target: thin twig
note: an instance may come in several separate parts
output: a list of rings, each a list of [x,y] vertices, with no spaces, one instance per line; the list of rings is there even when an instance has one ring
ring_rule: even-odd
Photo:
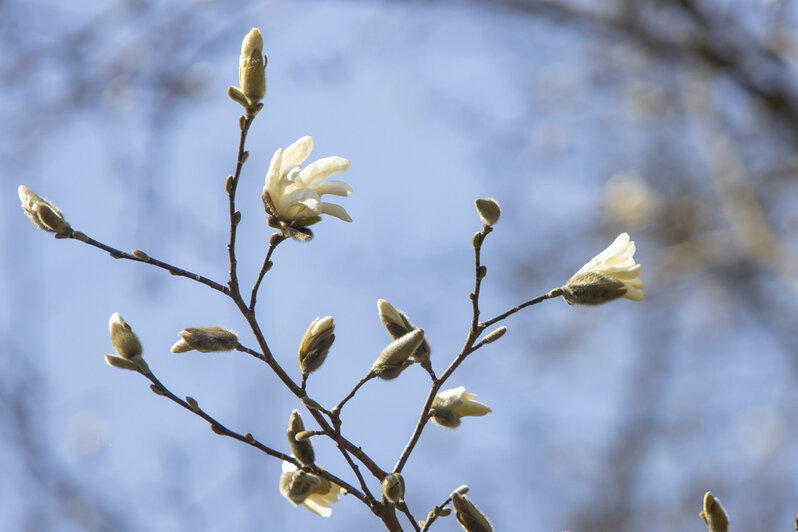
[[[549,292],[526,301],[486,321],[479,323],[482,330],[508,317],[529,306],[538,304],[548,299],[552,299],[561,295],[560,289],[556,289]]]
[[[440,505],[435,506],[431,512],[430,511],[429,517],[425,522],[423,527],[421,528],[420,532],[426,532],[430,527],[435,520],[440,516],[439,511],[445,507],[450,503],[452,499],[451,493]]]
[[[404,501],[397,502],[395,505],[400,511],[406,515],[413,528],[417,532],[421,530],[417,521],[412,514]]]
[[[81,232],[75,231],[69,237],[103,250],[109,253],[113,258],[120,259],[125,259],[148,264],[167,270],[172,275],[185,277],[203,284],[224,294],[229,294],[229,288],[205,277],[153,258],[143,253],[135,254],[121,251],[98,241]]]
[[[262,105],[258,104],[257,106],[247,109],[246,117],[241,117],[240,122],[240,137],[235,170],[234,174],[228,178],[229,182],[228,192],[229,204],[230,232],[228,247],[229,263],[230,267],[229,272],[229,286],[231,293],[239,294],[239,286],[237,274],[237,262],[235,250],[237,226],[240,221],[241,215],[235,208],[235,196],[238,183],[245,160],[246,162],[247,154],[245,148],[246,138],[250,127]]]
[[[232,438],[254,447],[268,455],[290,463],[297,467],[322,477],[340,486],[369,506],[369,501],[364,494],[340,478],[318,467],[305,467],[294,457],[275,450],[258,441],[250,434],[240,434],[228,428],[199,407],[196,401],[193,406],[173,393],[149,370],[148,372],[138,371],[153,383],[152,389],[157,394],[167,398],[203,419],[209,423],[214,433]]]
[[[341,410],[345,404],[347,402],[352,398],[359,389],[361,387],[367,382],[375,377],[377,375],[375,373],[370,371],[365,377],[360,379],[359,381],[349,393],[332,409],[332,411],[336,417],[339,415]]]
[[[270,260],[272,254],[279,244],[287,238],[278,233],[274,233],[270,239],[270,244],[261,269],[256,281],[253,286],[250,299],[249,310],[250,312],[254,312],[258,290],[263,279],[268,270],[270,269],[272,264]]]

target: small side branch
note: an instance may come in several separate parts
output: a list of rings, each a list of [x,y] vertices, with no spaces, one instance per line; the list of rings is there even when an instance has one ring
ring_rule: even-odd
[[[185,277],[205,285],[226,295],[229,295],[229,288],[205,277],[153,258],[143,252],[136,250],[132,253],[128,253],[114,248],[98,241],[81,232],[75,231],[69,237],[108,252],[114,259],[125,259],[148,264],[167,270],[172,275]]]

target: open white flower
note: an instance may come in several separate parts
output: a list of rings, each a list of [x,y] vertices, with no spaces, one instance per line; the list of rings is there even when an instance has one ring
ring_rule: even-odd
[[[636,263],[633,256],[636,249],[628,234],[624,232],[619,235],[612,244],[577,271],[562,288],[562,295],[569,304],[578,304],[595,305],[607,302],[620,297],[636,301],[643,300],[643,282],[639,279],[642,267]]]
[[[343,181],[324,181],[329,177],[347,170],[351,164],[347,159],[336,156],[322,158],[302,168],[302,164],[310,154],[313,148],[313,139],[309,136],[304,136],[285,149],[279,149],[274,153],[266,178],[262,196],[266,210],[270,214],[284,221],[309,221],[325,213],[351,223],[351,218],[342,206],[321,201],[321,195],[330,194],[345,197],[352,193],[351,187]]]
[[[332,512],[330,505],[338,501],[339,494],[345,493],[344,489],[339,486],[324,479],[297,469],[292,463],[283,461],[280,488],[282,494],[295,506],[301,504],[314,513],[322,517],[329,517]]]
[[[483,416],[492,411],[488,406],[473,399],[477,396],[471,393],[466,393],[464,385],[456,388],[443,391],[436,395],[431,408],[431,420],[442,427],[449,428],[453,428],[459,426],[461,422],[459,418],[467,416]]]

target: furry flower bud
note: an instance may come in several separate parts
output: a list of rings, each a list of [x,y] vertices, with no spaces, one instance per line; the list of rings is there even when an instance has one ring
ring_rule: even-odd
[[[385,476],[382,482],[382,493],[386,499],[392,503],[396,503],[400,501],[404,498],[405,488],[405,482],[401,474],[397,473],[392,473]]]
[[[486,516],[464,495],[457,493],[452,495],[452,500],[457,521],[466,532],[492,532],[493,528]]]
[[[423,329],[414,329],[414,330],[395,340],[383,349],[370,370],[379,377],[384,380],[389,380],[395,378],[408,366],[413,363],[407,359],[413,354],[424,339],[424,333]]]
[[[40,197],[32,191],[23,185],[18,186],[18,194],[21,201],[24,212],[37,227],[45,231],[54,233],[58,236],[68,236],[72,230],[70,225],[64,218],[60,210],[50,202]]]
[[[117,355],[127,360],[131,360],[142,355],[142,348],[141,343],[129,324],[125,322],[118,312],[111,315],[109,322],[109,328],[111,340]]]
[[[437,394],[433,401],[430,412],[431,420],[440,426],[447,428],[454,428],[460,425],[462,417],[469,416],[483,416],[492,411],[488,406],[474,400],[476,394],[466,393],[464,385],[460,387],[443,391]]]
[[[317,318],[311,323],[301,341],[298,350],[298,359],[301,372],[305,377],[309,374],[319,369],[324,362],[331,346],[335,340],[334,329],[334,321],[331,315],[323,318]]]
[[[727,532],[729,527],[729,521],[728,516],[721,505],[719,500],[712,496],[709,491],[704,495],[703,506],[703,510],[699,515],[707,526],[708,532]]]
[[[206,326],[208,327],[187,328],[179,332],[180,339],[171,347],[171,352],[176,353],[181,353],[193,350],[205,353],[210,352],[228,351],[238,347],[238,337],[236,332],[220,326]]]
[[[253,28],[243,39],[239,64],[239,85],[241,90],[249,102],[250,106],[257,104],[265,95],[266,85],[265,72],[266,60],[263,53],[263,40],[259,31],[257,28]]]
[[[293,455],[304,465],[309,466],[314,464],[315,456],[311,441],[306,439],[298,441],[295,436],[306,431],[301,417],[297,409],[293,410],[289,419],[289,423],[287,433],[287,438]]]
[[[499,220],[501,213],[501,209],[498,202],[492,198],[480,198],[474,201],[478,213],[484,225],[492,226]]]
[[[406,314],[400,310],[393,307],[390,303],[383,299],[379,299],[377,304],[380,320],[390,335],[394,340],[398,339],[415,329]],[[423,362],[429,359],[431,350],[425,338],[419,346],[410,356],[417,362]]]

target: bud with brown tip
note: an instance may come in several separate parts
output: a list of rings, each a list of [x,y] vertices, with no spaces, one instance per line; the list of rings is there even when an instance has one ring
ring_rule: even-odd
[[[289,419],[289,424],[287,432],[287,438],[293,455],[305,466],[313,465],[315,459],[315,455],[311,441],[307,439],[297,440],[296,436],[301,433],[306,432],[302,419],[297,409],[293,410]]]

